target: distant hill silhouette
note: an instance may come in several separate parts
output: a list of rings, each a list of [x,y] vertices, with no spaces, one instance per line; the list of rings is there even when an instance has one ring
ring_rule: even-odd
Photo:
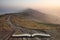
[[[18,15],[20,15],[26,18],[27,19],[39,22],[46,23],[51,23],[56,24],[60,24],[60,18],[56,16],[43,13],[33,9],[25,9],[23,12],[15,14]]]

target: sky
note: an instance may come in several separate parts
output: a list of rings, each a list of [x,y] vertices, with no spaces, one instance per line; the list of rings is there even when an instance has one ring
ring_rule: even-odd
[[[45,13],[49,14],[53,14],[58,16],[59,14],[60,16],[60,10],[59,12],[60,8],[60,0],[0,0],[0,13],[11,12],[16,12],[23,9],[28,8],[32,8]]]

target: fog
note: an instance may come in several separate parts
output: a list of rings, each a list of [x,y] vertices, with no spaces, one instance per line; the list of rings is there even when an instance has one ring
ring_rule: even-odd
[[[60,10],[59,12],[60,8],[60,0],[0,0],[0,14],[5,13],[15,12],[19,12],[27,8],[29,8],[34,9],[47,14],[58,16],[60,17]]]

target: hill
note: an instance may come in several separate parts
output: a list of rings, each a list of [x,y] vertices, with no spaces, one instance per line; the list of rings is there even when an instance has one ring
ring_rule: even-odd
[[[10,32],[16,30],[15,32],[18,32],[18,33],[26,33],[27,32],[27,33],[31,33],[31,30],[34,30],[34,31],[32,31],[32,34],[35,30],[39,30],[40,31],[40,30],[43,30],[52,35],[53,38],[53,40],[59,40],[59,37],[60,37],[60,31],[59,31],[60,30],[60,19],[57,17],[52,15],[45,14],[40,12],[32,9],[26,9],[26,10],[24,10],[23,12],[18,12],[18,13],[9,13],[10,14],[0,15],[0,33],[2,32],[4,34],[4,32],[1,31],[5,31],[5,32],[7,31]],[[18,30],[20,31],[18,32]],[[0,35],[2,37],[1,34]],[[25,32],[25,31],[27,31]],[[23,32],[22,32],[23,31]],[[38,32],[38,31],[37,31]],[[7,34],[7,33],[6,33]]]
[[[17,14],[17,15],[21,16],[20,15],[27,19],[39,22],[42,23],[40,22],[45,23],[49,23],[56,24],[60,24],[60,18],[56,16],[43,13],[36,10],[31,9],[28,9],[24,10],[24,11],[19,14],[21,15]]]
[[[58,17],[56,17],[54,16],[52,17],[50,14],[48,17],[47,14],[45,14],[32,9],[26,9],[26,10],[24,10],[23,12],[19,12],[19,13],[10,13],[10,14],[5,14],[5,15],[2,15],[0,16],[0,21],[2,22],[0,24],[1,27],[4,26],[5,27],[5,26],[7,27],[7,26],[11,26],[7,23],[7,20],[9,18],[10,15],[10,21],[14,24],[18,26],[22,26],[30,29],[56,29],[56,28],[59,28],[60,25],[59,25],[58,21],[57,23],[54,23],[55,20],[52,19],[54,17],[54,19],[57,19],[58,20],[58,19],[57,19]],[[51,17],[50,16],[51,16]],[[51,18],[51,19],[50,18]],[[49,20],[50,19],[50,20]]]

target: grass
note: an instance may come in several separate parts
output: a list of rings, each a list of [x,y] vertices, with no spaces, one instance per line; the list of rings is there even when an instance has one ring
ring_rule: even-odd
[[[15,34],[21,34],[23,33],[19,30],[14,33]]]
[[[7,22],[6,19],[7,21],[8,15],[5,16],[0,16],[0,31],[6,30],[7,31],[12,31],[11,27],[10,26]]]
[[[35,22],[36,21],[31,21],[27,20],[23,17],[19,16],[21,17],[13,16],[12,15],[11,21],[15,24],[19,26],[22,26],[26,28],[33,29],[56,29],[57,27],[57,25],[48,24]]]

